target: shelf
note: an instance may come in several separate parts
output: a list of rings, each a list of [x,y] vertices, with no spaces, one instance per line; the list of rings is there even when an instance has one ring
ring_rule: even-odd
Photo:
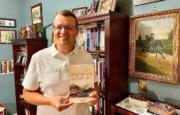
[[[27,65],[16,63],[15,62],[15,66],[23,68],[26,68],[27,66]]]
[[[13,45],[27,45],[28,42],[33,42],[38,41],[36,42],[41,41],[48,41],[45,39],[38,39],[32,38],[30,39],[17,39],[13,41]]]
[[[34,110],[35,111],[36,110],[36,106],[32,105],[28,103],[23,99],[20,99],[19,105],[20,104],[24,107],[29,110]]]
[[[22,82],[20,81],[16,81],[16,83],[15,81],[16,85],[22,86]]]
[[[0,42],[0,44],[13,44],[11,43],[4,43]]]
[[[22,83],[22,76],[24,76],[26,72],[26,68],[27,69],[31,59],[32,55],[36,52],[42,49],[47,47],[47,40],[45,39],[18,39],[13,41],[13,57],[15,61],[14,68],[15,75],[14,73],[15,81],[16,96],[16,100],[17,114],[20,115],[25,115],[26,111],[27,113],[27,110],[30,115],[35,115],[36,113],[36,106],[34,106],[25,102],[24,99],[20,98],[22,97],[23,88]],[[24,51],[26,53],[26,57],[27,59],[25,64],[19,63],[17,63],[17,61],[18,53],[22,51]],[[26,48],[21,48],[24,47]],[[21,60],[20,62],[22,62]]]
[[[86,51],[92,54],[93,55],[98,55],[105,54],[105,51]]]
[[[130,111],[124,109],[115,105],[111,105],[111,115],[116,115],[118,113],[124,115],[138,115]]]

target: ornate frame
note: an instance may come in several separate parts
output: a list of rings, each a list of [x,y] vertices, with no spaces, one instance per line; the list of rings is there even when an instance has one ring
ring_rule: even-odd
[[[133,0],[133,6],[141,5],[150,3],[159,1],[161,0]]]
[[[130,30],[129,51],[129,74],[132,78],[133,77],[152,80],[165,82],[170,83],[178,83],[180,79],[180,70],[179,72],[180,64],[180,47],[179,49],[180,41],[180,9],[175,9],[173,10],[164,11],[135,16],[130,17]]]
[[[114,0],[100,0],[100,2],[98,8],[98,12],[102,12],[105,13],[103,12],[115,11],[116,3],[118,1]]]
[[[8,30],[0,29],[0,43],[10,43],[14,40],[16,39],[16,30]]]
[[[87,12],[87,7],[78,7],[80,8],[76,8],[72,9],[72,11],[76,16],[77,17],[85,16]]]

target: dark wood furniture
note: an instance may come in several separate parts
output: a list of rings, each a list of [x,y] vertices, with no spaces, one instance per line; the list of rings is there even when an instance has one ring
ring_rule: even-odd
[[[25,115],[27,111],[30,115],[35,115],[36,113],[36,106],[31,106],[33,105],[28,104],[23,100],[22,95],[22,88],[23,90],[22,83],[22,79],[24,76],[26,70],[28,66],[32,55],[39,50],[44,48],[47,47],[47,40],[45,39],[20,39],[13,41],[13,49],[14,67],[15,86],[16,94],[16,98],[17,114],[20,115]],[[23,53],[25,57],[20,57],[22,58],[17,57],[21,54],[19,53]],[[25,62],[21,62],[23,61],[23,58],[25,59],[26,58]]]
[[[111,105],[111,114],[109,115],[138,115],[130,111],[124,109],[115,105]]]
[[[80,24],[85,24],[95,22],[99,22],[104,23],[105,43],[105,92],[104,96],[105,98],[105,109],[106,115],[111,115],[111,105],[117,98],[124,99],[128,94],[128,33],[129,21],[128,16],[122,15],[121,13],[113,12],[109,12],[111,13],[101,14],[96,14],[84,17],[82,17],[78,18],[79,25]]]

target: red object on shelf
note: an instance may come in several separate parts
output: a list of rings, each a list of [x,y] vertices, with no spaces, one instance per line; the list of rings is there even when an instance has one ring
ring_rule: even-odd
[[[7,115],[6,106],[4,104],[0,104],[0,115]]]

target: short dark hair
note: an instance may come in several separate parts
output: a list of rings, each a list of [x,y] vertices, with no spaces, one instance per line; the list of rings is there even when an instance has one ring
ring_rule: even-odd
[[[69,10],[63,10],[57,13],[56,14],[54,17],[53,22],[54,20],[55,19],[57,15],[64,15],[62,16],[68,17],[69,16],[74,18],[75,20],[75,25],[77,29],[78,27],[78,22],[77,17],[73,14],[75,13],[73,13]],[[54,32],[53,30],[52,35],[51,42],[53,43]],[[53,23],[52,22],[52,24],[53,24]]]
[[[78,27],[78,22],[77,17],[73,14],[75,13],[73,13],[69,10],[63,10],[57,13],[56,14],[54,18],[54,20],[56,16],[59,15],[64,15],[62,16],[68,17],[69,16],[74,18],[75,20],[75,25],[77,29]]]

